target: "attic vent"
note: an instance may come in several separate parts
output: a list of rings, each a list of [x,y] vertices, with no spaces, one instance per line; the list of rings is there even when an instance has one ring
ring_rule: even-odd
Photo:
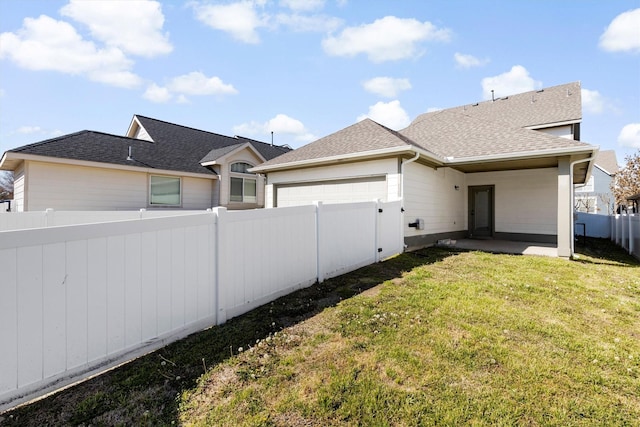
[[[506,97],[500,98],[502,100],[508,100],[509,97],[507,95]]]
[[[472,106],[477,106],[480,104],[478,103],[474,103],[476,104],[472,104]]]
[[[541,93],[544,92],[544,89],[541,89],[537,91],[537,93]]]

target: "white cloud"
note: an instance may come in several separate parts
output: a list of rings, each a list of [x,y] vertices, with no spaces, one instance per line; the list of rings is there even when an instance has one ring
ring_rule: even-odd
[[[38,126],[22,126],[15,130],[17,131],[14,132],[21,134],[33,134],[42,133],[44,132],[42,128]]]
[[[236,39],[243,42],[255,44],[260,42],[260,38],[257,32],[257,28],[266,26],[265,18],[260,17],[255,9],[256,3],[247,0],[229,4],[195,4],[196,18],[212,28],[226,32]]]
[[[395,98],[400,91],[411,89],[411,85],[409,80],[405,78],[377,77],[366,81],[363,84],[364,89],[372,93],[389,98]]]
[[[280,0],[280,6],[287,7],[295,11],[308,11],[319,10],[324,7],[325,0]]]
[[[481,83],[483,91],[483,99],[491,99],[492,95],[490,90],[495,90],[494,95],[496,98],[539,89],[542,87],[542,82],[534,80],[524,66],[516,65],[509,71],[497,76],[483,78]]]
[[[142,97],[153,102],[158,103],[165,103],[170,101],[174,97],[166,87],[161,87],[153,83],[148,87]]]
[[[281,134],[292,136],[297,142],[309,142],[317,138],[307,130],[303,123],[298,120],[284,114],[277,114],[276,116],[264,123],[253,121],[235,126],[233,130],[235,134],[243,136],[265,137],[270,136],[272,131],[276,137]]]
[[[606,51],[615,52],[622,51],[620,52],[640,53],[640,8],[622,13],[614,18],[600,38],[599,46]]]
[[[164,19],[160,3],[156,1],[137,0],[127,2],[126,7],[122,2],[106,1],[86,1],[72,0],[59,11],[63,16],[67,16],[87,26],[93,37],[111,47],[116,47],[127,53],[147,57],[170,53],[173,48],[168,39],[168,34],[162,34]]]
[[[407,113],[401,106],[399,100],[395,100],[387,103],[379,102],[369,107],[369,113],[361,115],[356,119],[359,121],[369,118],[391,129],[398,130],[404,128],[410,124],[410,119]]]
[[[322,47],[328,55],[351,57],[360,54],[366,54],[371,61],[377,62],[405,59],[419,56],[421,53],[419,44],[426,41],[448,41],[450,37],[450,31],[446,29],[439,29],[428,21],[420,22],[414,19],[403,19],[392,16],[387,16],[368,24],[344,29],[338,36],[329,36],[322,41]]]
[[[171,91],[188,95],[217,95],[236,94],[237,90],[230,84],[226,84],[218,77],[206,77],[202,72],[190,72],[190,73],[173,78],[167,86]]]
[[[601,94],[597,91],[585,89],[581,89],[582,104],[585,110],[589,112],[594,114],[598,114],[603,112],[605,107],[605,101]]]
[[[113,47],[102,49],[97,48],[94,43],[83,39],[69,23],[59,21],[44,15],[37,18],[25,18],[21,29],[15,33],[7,32],[0,34],[0,59],[7,58],[20,67],[31,70],[49,70],[75,75],[82,75],[92,80],[116,86],[128,88],[136,87],[141,83],[141,79],[130,71],[133,64],[123,53],[120,49]]]
[[[192,96],[225,95],[235,94],[239,92],[230,84],[225,83],[217,76],[209,77],[200,72],[190,72],[190,73],[179,76],[173,78],[163,87],[153,83],[149,85],[142,97],[156,103],[165,103],[175,98],[178,103],[188,103],[187,95]]]
[[[618,137],[618,144],[624,147],[636,148],[640,148],[640,123],[632,123],[623,127]]]
[[[289,14],[277,14],[274,19],[275,24],[287,27],[296,32],[330,32],[334,31],[342,25],[343,21],[338,18],[322,15],[311,15]]]
[[[490,62],[488,58],[480,59],[468,54],[462,54],[457,52],[454,54],[454,58],[458,67],[462,68],[466,68],[479,67],[485,65]]]

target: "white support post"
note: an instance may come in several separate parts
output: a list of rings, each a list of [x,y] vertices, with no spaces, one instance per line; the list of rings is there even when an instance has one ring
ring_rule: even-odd
[[[628,250],[630,254],[633,254],[634,250],[634,243],[633,238],[634,240],[633,228],[633,224],[632,219],[634,215],[633,214],[629,214],[627,215],[628,221]]]

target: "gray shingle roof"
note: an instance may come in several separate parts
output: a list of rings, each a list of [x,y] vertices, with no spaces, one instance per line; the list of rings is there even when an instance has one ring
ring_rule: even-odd
[[[420,141],[418,145],[443,157],[464,158],[496,155],[576,147],[586,147],[588,144],[566,138],[561,138],[537,131],[518,127],[510,127],[498,122],[476,118],[452,109],[427,114],[421,121],[414,121],[411,125],[399,132],[413,141]]]
[[[376,150],[396,146],[411,145],[431,152],[442,158],[463,158],[570,148],[584,148],[590,145],[578,141],[554,136],[525,128],[561,123],[578,123],[581,119],[581,90],[579,81],[567,84],[519,94],[491,101],[437,111],[420,115],[406,128],[398,132],[394,131],[368,119],[362,121],[263,164],[259,168]]]
[[[313,142],[262,164],[260,167],[293,162],[331,157],[396,147],[408,146],[413,143],[401,134],[369,119],[365,119],[348,127]]]
[[[617,162],[616,154],[614,150],[604,150],[597,153],[594,163],[609,174],[612,175],[619,171],[619,166]]]
[[[514,127],[533,127],[547,125],[555,123],[574,122],[580,121],[582,116],[581,99],[581,86],[579,81],[570,83],[508,96],[496,99],[447,109],[465,114],[481,119],[505,122]],[[435,113],[426,113],[417,117],[412,124],[417,123]]]
[[[215,155],[216,150],[223,150],[249,142],[264,158],[269,159],[290,151],[290,148],[275,146],[250,139],[225,136],[141,116],[136,116],[152,138],[153,142],[87,130],[47,140],[13,149],[8,152],[114,164],[204,174],[214,174],[214,172],[200,165],[202,158]],[[133,161],[127,160],[129,146],[131,146]]]

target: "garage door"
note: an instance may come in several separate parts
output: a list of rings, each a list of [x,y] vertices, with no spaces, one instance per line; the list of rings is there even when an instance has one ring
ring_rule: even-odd
[[[387,185],[386,176],[371,177],[319,182],[287,184],[277,184],[275,187],[275,206],[279,207],[305,205],[311,204],[316,201],[321,201],[325,203],[343,203],[363,201],[370,201],[376,199],[387,200]]]

